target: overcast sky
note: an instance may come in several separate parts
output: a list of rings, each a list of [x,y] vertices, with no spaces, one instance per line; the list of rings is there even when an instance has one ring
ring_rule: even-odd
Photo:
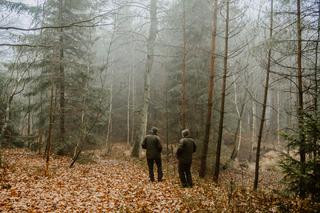
[[[44,1],[42,0],[11,0],[14,2],[19,2],[31,5],[36,5],[38,1],[40,3]]]

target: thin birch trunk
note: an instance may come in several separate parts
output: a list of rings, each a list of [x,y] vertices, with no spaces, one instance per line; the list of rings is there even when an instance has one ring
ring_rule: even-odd
[[[237,127],[234,138],[234,142],[235,144],[232,153],[230,157],[230,160],[234,161],[237,157],[238,154],[240,150],[242,139],[242,116],[244,111],[245,105],[245,103],[243,103],[241,107],[241,111],[239,113],[238,118]]]
[[[252,157],[254,145],[254,141],[256,140],[256,113],[257,115],[256,109],[256,105],[254,100],[252,100],[252,123],[251,142],[250,146],[249,161],[250,162],[252,161]]]
[[[242,137],[242,118],[244,110],[246,103],[246,98],[247,93],[245,94],[242,105],[241,104],[241,109],[239,109],[238,102],[238,98],[237,91],[238,91],[235,75],[233,75],[234,93],[234,101],[238,118],[238,122],[236,131],[235,135],[234,140],[235,145],[232,153],[230,158],[231,160],[235,160],[240,149]]]
[[[106,141],[106,153],[108,153],[108,155],[111,151],[111,142],[109,141],[110,139],[111,131],[112,117],[113,99],[113,86],[114,76],[113,69],[111,69],[111,76],[110,91],[109,89],[110,93],[109,105],[108,118],[107,130]]]
[[[144,92],[143,105],[140,116],[140,124],[139,131],[137,137],[137,139],[134,144],[131,154],[132,157],[139,157],[141,149],[141,144],[144,137],[146,133],[148,117],[148,113],[150,101],[150,76],[152,69],[154,57],[154,47],[157,34],[157,27],[158,23],[157,16],[157,0],[150,0],[150,14],[151,22],[149,32],[149,36],[147,42],[147,58],[144,76]]]
[[[110,154],[111,150],[111,144],[110,140],[112,121],[112,117],[113,97],[113,90],[114,76],[114,72],[112,68],[110,73],[111,77],[109,92],[110,92],[109,103],[108,117],[106,134],[105,147],[105,154]],[[112,63],[111,51],[111,48],[115,39],[117,26],[118,24],[118,14],[115,14],[114,17],[113,29],[112,33],[111,40],[108,46],[108,51],[107,53],[106,64],[105,66],[108,72],[109,69],[109,65],[110,67]]]

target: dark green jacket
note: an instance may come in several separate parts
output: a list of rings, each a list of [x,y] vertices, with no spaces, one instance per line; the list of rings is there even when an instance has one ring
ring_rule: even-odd
[[[192,155],[196,150],[196,145],[194,141],[194,139],[186,137],[187,138],[184,138],[180,139],[178,148],[176,153],[177,159],[178,157],[179,162],[184,163],[192,163]]]
[[[142,148],[145,149],[146,149],[146,155],[147,159],[156,159],[161,158],[161,156],[162,146],[160,141],[160,137],[156,135],[147,135],[144,139],[142,144]]]

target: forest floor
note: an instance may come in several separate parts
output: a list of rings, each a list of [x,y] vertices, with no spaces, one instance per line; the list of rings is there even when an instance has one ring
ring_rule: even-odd
[[[309,200],[301,200],[297,198],[286,198],[277,193],[276,189],[268,188],[267,183],[262,183],[261,187],[269,190],[254,192],[242,181],[239,185],[239,174],[232,174],[232,172],[222,172],[220,186],[214,185],[210,179],[204,180],[199,179],[196,174],[193,175],[195,184],[194,188],[181,188],[176,174],[167,174],[164,181],[151,183],[148,180],[147,171],[144,160],[115,159],[107,158],[94,162],[83,164],[76,163],[73,168],[69,168],[70,158],[54,156],[51,160],[49,176],[44,176],[44,168],[45,162],[42,156],[26,150],[16,149],[12,150],[4,150],[6,165],[1,167],[0,174],[0,212],[122,212],[302,212],[317,212],[320,208],[317,204],[311,204]],[[241,173],[242,180],[245,175]],[[166,165],[163,170],[166,172]]]

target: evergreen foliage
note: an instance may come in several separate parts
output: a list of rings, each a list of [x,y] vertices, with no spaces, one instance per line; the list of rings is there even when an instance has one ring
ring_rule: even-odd
[[[311,196],[313,200],[320,201],[320,118],[310,113],[304,113],[304,125],[302,130],[293,130],[284,134],[285,139],[288,141],[288,149],[290,150],[290,154],[285,154],[280,164],[280,165],[283,170],[285,175],[283,180],[286,184],[288,192],[292,192],[298,194],[303,190],[307,195]],[[303,131],[304,137],[304,143],[307,158],[305,163],[301,163],[298,157],[298,150],[301,146],[300,132],[297,131]],[[303,189],[300,188],[300,180],[303,180]],[[301,173],[302,169],[305,169],[305,174]]]
[[[44,134],[43,140],[46,141],[47,136],[50,99],[50,89],[53,84],[54,90],[53,149],[56,153],[65,154],[71,154],[74,147],[81,140],[83,134],[87,134],[98,126],[96,117],[100,117],[105,107],[102,96],[108,93],[93,85],[94,81],[93,76],[97,70],[97,68],[94,63],[95,55],[92,49],[96,41],[95,32],[94,28],[86,27],[73,27],[71,28],[63,28],[63,30],[52,28],[44,29],[40,32],[36,34],[27,36],[27,40],[31,43],[42,43],[48,45],[50,48],[32,48],[28,54],[36,54],[38,60],[34,63],[31,69],[33,74],[32,81],[25,94],[26,97],[32,97],[32,102],[29,108],[37,118],[34,122],[34,128],[38,129],[39,134]],[[50,0],[45,3],[42,13],[43,20],[33,20],[41,26],[58,26],[62,24],[75,22],[87,19],[93,15],[95,2],[86,0],[76,1],[68,0],[64,0],[60,19],[59,14],[59,1]],[[59,132],[59,122],[58,122],[60,110],[59,104],[60,98],[60,82],[64,80],[65,107],[64,112],[66,131],[66,140],[64,144],[57,143]],[[62,80],[59,71],[61,64],[64,69],[64,76]],[[61,52],[62,47],[63,56],[60,62]],[[90,26],[91,22],[87,22],[86,25]]]

